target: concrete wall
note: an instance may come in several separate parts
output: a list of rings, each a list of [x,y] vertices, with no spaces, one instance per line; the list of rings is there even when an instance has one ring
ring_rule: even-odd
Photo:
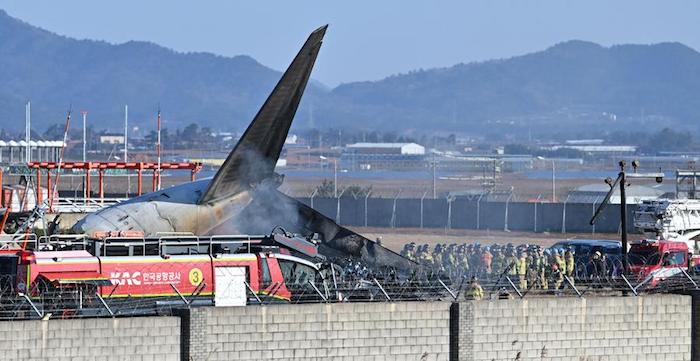
[[[691,297],[676,295],[659,295],[639,297],[545,298],[535,299],[469,302],[458,304],[459,328],[457,354],[459,360],[514,360],[520,351],[520,359],[593,360],[689,360],[691,344]]]
[[[220,308],[205,307],[179,310],[179,317],[150,317],[0,322],[0,360],[189,360],[299,360],[516,360],[539,360],[543,359],[585,361],[600,360],[689,360],[691,356],[691,318],[700,319],[697,301],[694,314],[690,296],[669,295],[635,297],[541,298],[453,303],[427,302],[278,305]]]
[[[180,361],[180,319],[176,317],[139,317],[141,318],[85,319],[37,321],[0,321],[0,360],[49,360],[53,361],[70,360],[127,360],[131,361],[150,360]]]
[[[336,360],[449,360],[449,328],[450,302],[406,302],[401,303],[378,303],[278,305],[235,308],[194,308],[189,311],[189,340],[184,348],[192,360],[259,360],[263,359]]]

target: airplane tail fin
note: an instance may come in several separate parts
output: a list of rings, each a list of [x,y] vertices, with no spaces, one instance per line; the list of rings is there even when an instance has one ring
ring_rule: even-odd
[[[206,190],[199,199],[198,204],[211,202],[234,195],[273,176],[275,167],[295,114],[309,78],[327,28],[326,24],[312,32],[307,40],[263,105],[237,144],[214,177]]]

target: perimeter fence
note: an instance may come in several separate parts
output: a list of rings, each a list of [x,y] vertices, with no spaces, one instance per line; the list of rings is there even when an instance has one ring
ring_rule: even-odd
[[[487,201],[478,197],[442,198],[376,198],[368,197],[356,198],[346,195],[336,198],[323,198],[319,197],[297,198],[302,202],[319,211],[342,225],[366,227],[474,229],[489,230],[576,233],[616,233],[620,231],[620,204],[610,204],[602,213],[594,226],[588,223],[603,199],[595,199],[590,203],[574,203],[566,201],[558,203],[539,201],[525,202],[508,199],[501,201]],[[636,205],[627,205],[628,220],[632,218]],[[627,231],[634,232],[633,223],[629,222]]]
[[[615,266],[616,261],[612,261],[612,268],[599,272],[583,261],[578,265],[579,271],[571,275],[531,272],[521,275],[512,273],[513,264],[500,273],[487,274],[475,272],[463,272],[428,269],[420,276],[400,280],[393,272],[375,273],[338,272],[326,278],[325,283],[308,279],[296,279],[277,284],[273,283],[263,290],[254,291],[246,281],[247,307],[280,303],[290,304],[313,303],[380,302],[451,301],[478,299],[524,299],[538,297],[632,296],[657,293],[675,293],[698,289],[700,277],[684,267],[668,268],[654,275],[638,274],[621,275],[619,265]],[[189,293],[179,292],[173,282],[174,294],[162,296],[127,295],[123,297],[110,297],[118,285],[101,285],[86,283],[75,283],[68,286],[40,278],[27,289],[17,290],[14,275],[0,276],[0,320],[43,319],[64,319],[88,317],[112,317],[158,315],[172,315],[178,309],[200,306],[213,306],[217,303],[215,293],[203,295],[201,291],[210,280],[203,279],[201,286]]]

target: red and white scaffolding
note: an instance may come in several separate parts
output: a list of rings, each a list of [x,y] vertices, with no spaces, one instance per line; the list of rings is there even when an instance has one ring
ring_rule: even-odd
[[[89,203],[91,199],[91,172],[96,169],[98,173],[98,195],[100,203],[104,203],[104,176],[106,170],[120,170],[135,171],[137,178],[137,193],[139,196],[143,194],[143,181],[144,171],[148,172],[152,172],[152,191],[156,191],[161,183],[161,170],[190,170],[190,180],[194,181],[198,172],[202,169],[202,164],[198,162],[183,162],[179,163],[165,162],[159,164],[154,162],[90,162],[66,162],[60,163],[60,168],[58,162],[30,162],[26,165],[30,168],[36,169],[36,188],[41,190],[42,182],[42,173],[44,173],[46,180],[46,188],[52,191],[52,171],[57,169],[76,170],[74,169],[84,170],[84,180],[85,188],[84,197],[85,203]],[[49,212],[53,212],[54,198],[53,192],[48,191],[48,198]],[[43,201],[41,192],[37,192],[37,204]]]

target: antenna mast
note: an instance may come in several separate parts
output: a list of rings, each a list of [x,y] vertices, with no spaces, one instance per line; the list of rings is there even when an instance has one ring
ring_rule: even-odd
[[[86,162],[86,123],[87,111],[83,110],[84,111],[81,111],[82,116],[83,134],[83,140],[82,138],[83,144],[83,156],[82,158],[83,162]]]
[[[128,105],[125,105],[124,112],[124,162],[128,162]]]
[[[157,142],[156,146],[157,158],[157,185],[156,190],[161,190],[161,111],[159,106],[157,116]]]
[[[31,104],[29,100],[25,107],[25,140],[26,144],[25,151],[25,162],[27,163],[31,162],[31,147],[30,143],[31,137]]]

